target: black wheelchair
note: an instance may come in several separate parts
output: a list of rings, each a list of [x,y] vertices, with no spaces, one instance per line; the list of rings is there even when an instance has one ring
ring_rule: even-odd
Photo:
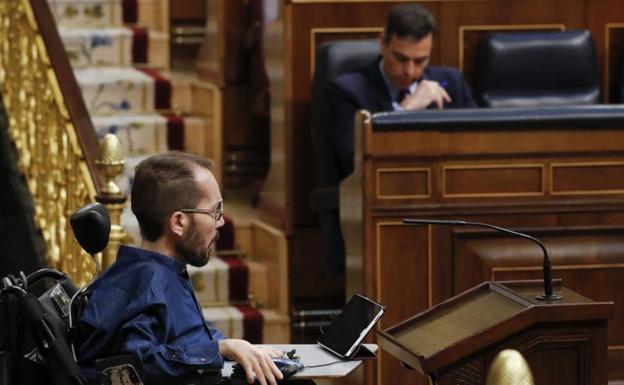
[[[84,298],[85,290],[79,290],[67,275],[55,269],[42,269],[27,276],[21,272],[19,276],[7,275],[0,283],[0,324],[4,326],[0,332],[0,385],[44,384],[55,385],[87,385],[86,381],[81,377],[73,349],[72,336],[75,321],[78,317]],[[83,249],[93,255],[103,250],[107,245],[111,226],[108,212],[104,206],[98,203],[92,203],[82,208],[72,215],[70,222],[76,238]],[[96,362],[98,373],[98,385],[111,384],[142,385],[140,361],[132,356],[118,356]]]

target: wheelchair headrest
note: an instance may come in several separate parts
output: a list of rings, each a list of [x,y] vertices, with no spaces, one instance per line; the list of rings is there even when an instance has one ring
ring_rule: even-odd
[[[111,225],[109,214],[105,206],[98,202],[94,202],[87,205],[76,211],[70,218],[70,223],[76,239],[83,249],[90,254],[95,254],[102,251],[106,247],[109,240]]]

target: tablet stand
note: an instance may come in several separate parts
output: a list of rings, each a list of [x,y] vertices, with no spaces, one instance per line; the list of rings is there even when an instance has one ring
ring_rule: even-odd
[[[349,360],[358,360],[373,359],[377,358],[376,353],[369,349],[365,346],[361,344],[355,349],[355,353],[351,356]]]

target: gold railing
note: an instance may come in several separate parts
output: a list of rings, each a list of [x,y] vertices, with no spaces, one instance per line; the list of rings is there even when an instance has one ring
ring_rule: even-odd
[[[19,172],[25,176],[35,206],[35,224],[42,232],[47,250],[46,260],[49,267],[57,268],[69,274],[80,286],[92,278],[94,270],[92,259],[82,250],[73,237],[68,218],[77,209],[89,202],[93,202],[98,194],[99,177],[95,165],[95,153],[97,149],[97,138],[89,119],[78,87],[74,78],[46,0],[0,0],[0,88],[9,124],[9,134],[17,150]]]

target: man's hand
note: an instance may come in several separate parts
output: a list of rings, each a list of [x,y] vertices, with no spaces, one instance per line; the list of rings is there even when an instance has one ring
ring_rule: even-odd
[[[272,358],[281,357],[284,353],[274,348],[266,347],[257,347],[244,340],[236,339],[224,339],[219,341],[219,348],[220,354],[238,362],[245,371],[248,383],[252,384],[254,381],[254,373],[261,385],[267,385],[267,380],[270,385],[276,385],[276,376],[280,381],[283,377],[282,374],[272,361]]]
[[[400,104],[405,110],[417,110],[424,109],[433,103],[435,103],[438,109],[442,109],[445,101],[447,102],[451,102],[451,98],[443,87],[438,82],[429,80],[422,80],[418,85],[415,92],[407,96]]]

